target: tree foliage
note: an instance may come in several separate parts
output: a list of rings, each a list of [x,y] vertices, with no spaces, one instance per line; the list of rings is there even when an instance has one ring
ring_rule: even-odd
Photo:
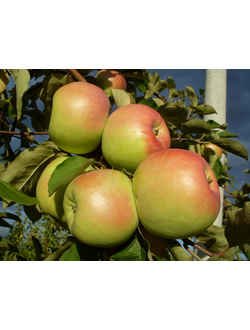
[[[63,230],[52,218],[39,212],[35,192],[37,182],[45,167],[56,157],[68,155],[49,140],[48,129],[52,107],[52,98],[58,88],[73,81],[83,80],[101,87],[99,82],[94,78],[95,70],[72,70],[68,69],[52,70],[35,70],[17,69],[8,71],[13,78],[14,86],[11,90],[5,90],[1,93],[0,106],[1,127],[0,132],[0,150],[1,154],[0,171],[0,194],[4,211],[13,209],[13,205],[17,205],[17,212],[0,212],[0,226],[11,227],[9,235],[0,241],[0,252],[1,260],[110,260],[163,261],[200,259],[194,253],[190,246],[198,248],[207,254],[211,260],[241,260],[242,252],[249,261],[250,253],[249,245],[250,241],[249,219],[250,215],[250,185],[246,182],[240,190],[232,191],[234,179],[230,172],[227,159],[222,163],[211,150],[206,157],[216,176],[218,183],[226,192],[224,203],[224,219],[222,229],[213,225],[204,232],[199,234],[197,238],[205,248],[193,242],[192,238],[183,240],[182,244],[176,240],[166,240],[147,233],[141,224],[132,238],[117,248],[107,249],[93,248],[77,241],[67,230]],[[144,104],[158,111],[167,123],[171,136],[171,147],[195,151],[204,157],[201,145],[211,142],[224,150],[225,157],[228,152],[248,160],[247,150],[240,142],[231,139],[239,137],[228,130],[228,123],[220,124],[213,120],[205,121],[203,115],[216,113],[216,109],[204,103],[204,90],[199,89],[199,95],[191,86],[185,86],[185,90],[177,90],[173,77],[163,80],[156,71],[152,75],[145,69],[132,70],[119,70],[127,80],[127,90],[112,90],[110,111],[124,105],[137,103]],[[60,172],[60,167],[55,171],[49,186],[50,195],[63,184],[70,181],[89,167],[93,169],[109,168],[102,155],[99,146],[95,151],[85,155],[72,156],[64,165],[64,170]],[[161,94],[164,90],[168,90],[168,98]],[[131,178],[132,174],[124,172]],[[15,223],[10,226],[10,220]]]

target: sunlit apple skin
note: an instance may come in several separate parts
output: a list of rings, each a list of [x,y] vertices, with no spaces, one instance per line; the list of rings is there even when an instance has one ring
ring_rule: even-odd
[[[134,198],[131,181],[126,175],[119,171],[108,169],[102,169],[89,172],[77,177],[71,182],[66,190],[63,203],[65,214],[70,232],[80,241],[91,246],[106,248],[117,246],[128,240],[133,234],[138,227],[139,221]]]
[[[126,169],[128,172],[133,173],[141,162],[151,154],[159,150],[170,148],[171,140],[170,134],[167,126],[164,120],[159,113],[146,105],[138,104],[131,104],[119,108],[110,115],[108,119],[103,133],[102,142],[102,150],[104,157],[111,166],[119,170]]]
[[[83,82],[73,82],[59,88],[54,94],[51,117],[49,127],[49,135],[51,139],[58,147],[67,152],[75,154],[86,154],[96,149],[101,142],[102,133],[109,114],[110,104],[108,97],[102,89],[92,84]]]
[[[38,181],[36,189],[36,196],[39,202],[39,204],[43,212],[52,216],[57,223],[65,229],[68,229],[66,219],[63,208],[63,199],[64,195],[67,185],[63,186],[56,191],[53,195],[49,197],[48,190],[48,183],[51,176],[56,167],[69,157],[59,157],[49,163],[42,173]]]
[[[6,69],[0,69],[0,93],[1,93],[5,90],[7,85],[9,81],[9,77],[8,73]]]
[[[141,163],[134,174],[133,183],[133,188],[139,217],[144,227],[150,232],[160,237],[174,239],[180,239],[194,236],[205,230],[215,221],[220,209],[220,196],[218,184],[214,174],[211,168],[202,156],[190,151],[179,149],[170,149],[156,152]]]
[[[112,95],[110,88],[116,89],[120,89],[125,90],[127,86],[126,80],[124,76],[119,72],[114,70],[105,69],[101,69],[96,75],[96,79],[100,82],[102,86],[104,91],[109,95]]]

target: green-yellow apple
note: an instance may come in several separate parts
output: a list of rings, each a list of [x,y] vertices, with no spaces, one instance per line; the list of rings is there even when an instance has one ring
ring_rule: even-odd
[[[101,84],[103,89],[108,95],[112,95],[110,88],[115,89],[120,89],[125,90],[127,86],[126,80],[124,76],[119,72],[114,70],[102,69],[96,74],[96,78]]]
[[[213,150],[215,153],[217,157],[217,159],[220,159],[222,155],[223,149],[216,145],[212,143],[202,144],[202,149],[205,159],[208,159],[209,157],[209,149]]]
[[[137,229],[139,221],[134,198],[131,181],[125,174],[119,171],[108,169],[102,169],[93,171],[77,176],[67,187],[64,198],[63,205],[69,230],[78,240],[88,245],[97,247],[108,248],[120,245],[129,239]]]
[[[220,209],[220,194],[217,181],[212,169],[203,157],[189,150],[175,149],[168,149],[159,151],[151,155],[139,165],[134,175],[133,182],[133,187],[138,213],[143,226],[150,232],[160,237],[174,239],[180,239],[194,236],[205,230],[215,221]]]
[[[49,127],[49,135],[51,139],[58,147],[67,152],[75,154],[86,154],[96,149],[101,142],[102,134],[103,130],[109,114],[110,104],[107,94],[99,87],[89,83],[83,82],[72,82],[61,87],[56,91],[53,97],[52,112]]]
[[[38,181],[36,189],[36,196],[39,202],[39,205],[43,212],[52,216],[58,224],[60,224],[63,228],[68,229],[66,219],[63,208],[63,199],[64,195],[67,185],[60,187],[53,195],[49,196],[48,191],[48,183],[51,176],[56,167],[69,157],[59,157],[49,163],[42,173]]]
[[[0,93],[1,93],[5,90],[7,85],[9,81],[9,75],[6,69],[0,69]]]
[[[119,108],[110,115],[105,126],[102,139],[102,150],[104,157],[111,166],[119,170],[125,169],[129,172],[133,173],[141,162],[151,154],[159,150],[170,148],[171,140],[168,128],[164,120],[158,112],[147,106],[142,104],[130,104]]]

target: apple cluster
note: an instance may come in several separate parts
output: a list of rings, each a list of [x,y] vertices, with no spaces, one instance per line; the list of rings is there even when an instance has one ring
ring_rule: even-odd
[[[135,232],[140,222],[151,233],[159,237],[176,239],[190,237],[200,233],[211,225],[217,217],[220,207],[220,195],[217,181],[212,169],[203,157],[189,150],[171,148],[171,137],[166,123],[158,112],[143,104],[132,104],[120,107],[110,114],[110,88],[126,89],[126,79],[119,72],[112,70],[100,70],[97,75],[103,89],[87,82],[72,82],[60,88],[55,92],[49,129],[50,138],[57,146],[68,153],[78,155],[90,153],[100,145],[105,159],[112,168],[89,170],[73,179],[69,184],[60,187],[52,196],[48,196],[48,182],[54,170],[70,156],[56,158],[44,170],[37,184],[36,193],[41,209],[52,216],[62,227],[69,230],[79,241],[92,246],[107,248],[117,246],[127,241]],[[132,180],[125,173],[131,173]]]

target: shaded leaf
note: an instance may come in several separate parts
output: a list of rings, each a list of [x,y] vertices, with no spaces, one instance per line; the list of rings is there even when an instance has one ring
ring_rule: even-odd
[[[188,111],[187,110],[185,106],[185,101],[184,99],[182,100],[178,100],[174,102],[169,102],[159,107],[157,111],[159,112],[166,122],[170,122],[175,124],[178,123],[183,123],[187,118]]]
[[[239,138],[239,136],[233,133],[232,133],[225,131],[221,131],[223,132],[219,132],[217,133],[219,137],[224,137],[228,138],[232,137],[235,138],[233,137],[238,138]]]
[[[155,110],[159,109],[158,108],[158,107],[155,101],[154,100],[150,98],[150,99],[145,100],[145,99],[139,102],[139,104],[147,105],[148,106]]]
[[[89,159],[78,156],[74,156],[66,159],[56,167],[51,176],[48,183],[48,188],[49,196],[50,196],[57,190],[62,186],[69,184],[71,181],[79,175],[91,170],[90,166],[95,163],[95,159]]]
[[[173,239],[161,239],[164,244],[173,257],[176,261],[191,261],[192,259],[192,258],[180,244],[177,240]]]
[[[89,246],[78,241],[72,244],[69,249],[64,252],[60,258],[59,261],[96,261],[100,260],[101,256],[102,249],[94,247]]]
[[[183,124],[183,129],[184,133],[197,133],[195,134],[204,133],[209,133],[211,129],[211,126],[205,121],[199,118],[194,118],[188,121]]]
[[[58,261],[65,251],[70,248],[70,246],[77,240],[72,236],[68,236],[66,242],[58,247],[58,249],[52,253],[48,255],[48,257],[43,260],[45,261]]]
[[[225,138],[220,138],[212,141],[209,141],[212,143],[220,147],[225,150],[234,154],[247,160],[248,160],[248,152],[247,150],[240,142],[232,140]]]
[[[209,261],[233,261],[233,259],[228,258],[216,257],[214,256],[206,260]]]
[[[50,141],[46,141],[39,145],[34,147],[29,148],[20,153],[18,157],[12,162],[10,164],[3,174],[2,180],[8,183],[11,183],[12,186],[17,189],[28,195],[35,195],[35,190],[36,184],[42,172],[49,162],[57,156],[66,154],[61,151],[54,143]],[[7,199],[5,202],[8,203],[11,201]]]
[[[250,243],[250,202],[245,202],[243,208],[239,210],[236,209],[228,213],[229,217],[225,230],[225,235],[230,247],[234,246],[247,243]]]
[[[134,238],[131,239],[126,243],[121,246],[127,245],[121,250],[120,250],[111,256],[110,260],[113,261],[147,261],[148,259],[147,255],[148,247],[145,243],[144,241],[142,245],[139,240],[137,233]]]
[[[53,97],[56,91],[61,87],[69,83],[73,83],[72,82],[68,75],[64,75],[57,73],[52,73],[45,77],[43,81],[43,88],[41,89],[40,96],[41,101],[44,103],[45,110],[43,112],[46,118],[46,121],[45,126],[48,127],[51,113],[52,109],[52,103]]]
[[[4,218],[13,220],[17,221],[21,221],[21,219],[15,214],[7,212],[0,212],[0,218]]]
[[[195,237],[206,247],[206,249],[215,254],[219,254],[220,253],[228,248],[228,242],[225,236],[225,233],[224,228],[216,226],[217,225],[212,225],[204,231]],[[235,248],[231,248],[221,256],[222,259],[226,258],[233,259],[236,253]]]
[[[39,241],[36,237],[32,236],[31,239],[32,237],[32,241],[35,249],[37,261],[41,261],[44,259],[41,257],[42,251],[42,247]]]
[[[3,248],[7,250],[11,250],[10,251],[19,253],[19,252],[18,248],[14,245],[10,243],[6,242],[4,242],[0,241],[0,248]]]
[[[27,205],[33,205],[37,203],[38,203],[37,199],[33,197],[30,197],[20,191],[12,186],[11,184],[6,182],[2,180],[0,180],[0,197],[4,198],[5,200],[9,200],[20,204]]]
[[[0,225],[1,227],[5,227],[12,228],[12,225],[11,225],[6,221],[4,219],[0,218]]]
[[[23,98],[24,93],[28,90],[29,87],[30,75],[27,69],[9,69],[9,71],[14,80],[14,81],[16,85],[16,107],[17,117],[18,121],[20,119],[22,114]]]

